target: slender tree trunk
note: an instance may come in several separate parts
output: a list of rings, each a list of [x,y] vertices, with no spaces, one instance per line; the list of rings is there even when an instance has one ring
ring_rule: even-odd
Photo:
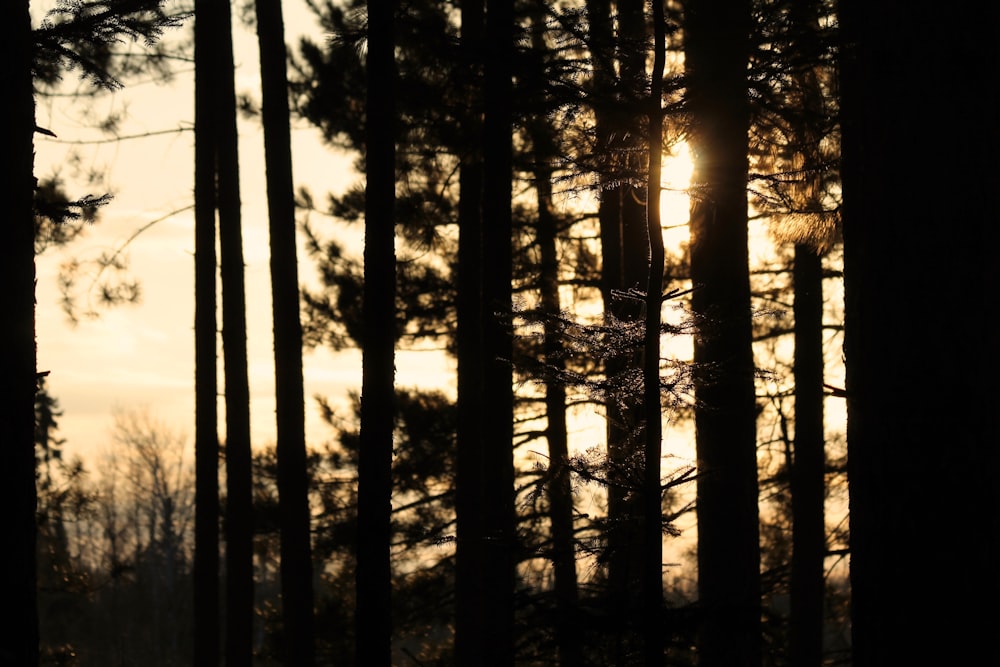
[[[746,0],[689,1],[685,7],[685,56],[691,125],[689,139],[694,161],[690,259],[693,288],[692,307],[702,324],[695,341],[698,552],[701,623],[697,640],[700,666],[707,667],[761,664],[758,492],[756,454],[754,369],[751,338],[747,219],[747,142],[749,118],[747,68],[749,52],[750,8]]]
[[[791,663],[797,667],[821,667],[823,659],[823,649],[826,536],[825,513],[825,475],[826,471],[824,414],[823,285],[822,254],[818,248],[808,244],[796,244],[793,270],[795,339],[794,367],[795,389],[795,422],[793,459],[791,469],[791,494],[793,529],[793,543],[790,584],[789,652]],[[800,150],[797,157],[803,171],[797,199],[808,214],[822,212],[820,172],[822,168],[821,142],[826,113],[824,97],[817,74],[821,52],[818,38],[820,1],[811,0],[792,4],[793,55],[808,64],[795,75],[802,123],[798,129]]]
[[[483,373],[482,226],[483,167],[482,160],[482,53],[484,9],[482,0],[461,3],[461,45],[465,66],[464,90],[468,106],[460,124],[466,151],[461,157],[460,175],[459,230],[457,297],[457,366],[458,402],[456,496],[457,541],[456,548],[456,597],[455,646],[456,664],[476,664],[483,644],[484,632],[484,599],[483,450],[484,436]]]
[[[845,330],[850,498],[853,666],[895,664],[977,664],[997,657],[994,633],[1000,614],[988,601],[1000,595],[999,504],[996,476],[1000,437],[1000,351],[996,339],[1000,266],[995,257],[1000,237],[1000,204],[995,191],[1000,179],[1000,113],[996,105],[983,104],[982,92],[998,85],[1000,9],[990,3],[959,11],[928,2],[911,3],[903,13],[886,4],[844,0],[839,4],[842,34],[843,222],[845,259]],[[953,136],[916,141],[930,129],[948,128]],[[928,41],[933,40],[935,58],[926,58]]]
[[[822,258],[814,247],[800,244],[796,248],[793,268],[795,335],[794,375],[795,379],[795,420],[794,447],[791,475],[793,532],[793,548],[790,579],[791,612],[789,622],[791,665],[819,667],[822,663],[824,605],[826,536],[824,505],[825,499],[825,459],[823,371],[823,313]]]
[[[574,508],[570,469],[565,382],[562,377],[565,365],[561,326],[558,321],[562,311],[560,295],[560,270],[558,252],[559,221],[554,213],[553,196],[554,161],[559,157],[555,141],[555,130],[544,114],[535,114],[526,127],[534,153],[534,175],[537,206],[536,241],[539,252],[539,303],[544,321],[543,359],[547,369],[545,385],[546,430],[549,458],[549,467],[546,486],[552,542],[551,557],[553,568],[557,619],[555,627],[560,667],[577,667],[585,664],[579,635],[579,605],[574,528]],[[545,14],[534,7],[531,16],[532,50],[542,58],[547,51]],[[544,67],[540,65],[524,73],[524,83],[531,95],[544,96],[547,83],[544,79]]]
[[[662,426],[660,376],[660,333],[665,253],[660,211],[662,158],[662,86],[665,63],[665,33],[663,0],[651,0],[653,27],[653,66],[651,76],[648,125],[648,172],[646,192],[646,212],[648,243],[650,252],[645,304],[645,334],[643,358],[644,442],[643,469],[643,547],[642,551],[643,613],[643,641],[646,667],[660,667],[663,663],[664,643],[662,621],[663,614],[662,565],[662,517],[661,470]]]
[[[597,102],[595,109],[598,150],[603,152],[599,212],[602,261],[602,297],[607,320],[633,321],[642,317],[642,299],[635,294],[647,284],[649,253],[643,194],[637,183],[643,174],[640,117],[645,85],[646,30],[643,0],[628,0],[616,4],[617,14],[614,18],[608,0],[588,0],[587,7]],[[607,453],[609,461],[607,555],[610,614],[631,626],[637,607],[633,602],[641,595],[639,554],[641,509],[635,501],[638,496],[630,486],[629,470],[642,450],[639,438],[640,398],[636,393],[628,371],[640,367],[640,353],[629,349],[605,361],[605,376],[614,384],[607,402]],[[616,636],[615,665],[628,662],[627,631]]]
[[[484,474],[485,632],[480,665],[508,667],[514,663],[515,512],[514,507],[512,334],[509,319],[512,309],[512,124],[513,4],[513,0],[487,0],[486,11],[484,101],[483,290],[484,358],[484,395],[487,408],[484,417]]]
[[[302,329],[300,317],[294,191],[288,99],[287,61],[281,0],[257,0],[256,7],[262,86],[262,107],[269,219],[270,259],[275,367],[277,441],[277,481],[279,494],[282,610],[284,624],[285,664],[311,667],[315,651],[309,492],[306,464],[305,418],[302,348]]]
[[[246,307],[239,176],[238,140],[230,3],[220,1],[217,38],[218,96],[216,101],[218,117],[218,154],[217,159],[220,265],[222,293],[222,331],[225,390],[226,456],[226,512],[225,516],[226,566],[226,667],[250,667],[252,656],[254,584],[252,540],[252,462],[247,351]]]
[[[218,667],[220,657],[219,576],[219,451],[217,393],[217,330],[216,185],[217,122],[214,94],[217,79],[211,42],[216,31],[210,0],[198,0],[195,9],[195,169],[194,180],[195,202],[195,498],[195,548],[193,569],[194,589],[194,664],[198,667]]]
[[[394,401],[395,288],[396,264],[394,239],[395,167],[395,123],[394,2],[369,3],[366,122],[366,175],[363,322],[364,329],[358,500],[356,627],[357,643],[357,664],[374,667],[391,665],[391,563],[390,559]]]
[[[12,614],[5,620],[0,645],[0,662],[13,665],[38,665],[39,643],[36,586],[36,499],[34,427],[36,380],[34,228],[33,201],[35,186],[33,140],[35,121],[32,73],[33,46],[28,1],[10,2],[2,13],[3,23],[0,51],[3,65],[0,81],[8,101],[5,105],[8,115],[0,134],[0,152],[4,157],[6,172],[0,184],[6,219],[4,240],[0,247],[0,272],[3,282],[0,310],[4,315],[0,372],[4,398],[0,403],[0,425],[6,460],[5,483],[1,485],[0,500],[9,518],[9,541],[3,549],[2,570],[8,578],[7,601]]]
[[[552,556],[557,613],[556,633],[559,653],[559,664],[563,667],[584,665],[578,630],[578,596],[573,513],[574,509],[569,460],[566,390],[560,375],[565,368],[560,327],[554,319],[561,314],[558,250],[557,246],[558,222],[553,212],[552,193],[553,172],[550,166],[555,150],[550,138],[552,129],[540,121],[531,131],[536,153],[535,185],[538,205],[537,236],[540,258],[540,306],[545,317],[543,353],[549,376],[545,384],[546,430],[549,458],[549,475],[547,490],[551,526]]]
[[[609,194],[610,211],[606,216],[611,229],[609,251],[602,250],[605,258],[615,252],[612,269],[617,266],[610,289],[610,311],[616,319],[626,322],[641,320],[643,316],[641,290],[647,284],[649,254],[643,190],[639,185],[643,175],[640,114],[645,84],[646,29],[643,0],[628,0],[618,4],[619,73],[617,107],[611,129],[621,181]],[[609,558],[608,575],[612,598],[612,612],[633,626],[639,625],[636,600],[641,599],[641,507],[633,480],[633,467],[643,451],[641,428],[642,416],[641,399],[630,379],[642,371],[641,351],[629,350],[608,361],[607,376],[619,379],[617,402],[609,411],[608,456],[611,464],[608,506],[610,532],[608,536]],[[618,662],[626,661],[627,648],[623,646]],[[641,633],[639,626],[628,631]],[[602,218],[602,243],[605,234]]]

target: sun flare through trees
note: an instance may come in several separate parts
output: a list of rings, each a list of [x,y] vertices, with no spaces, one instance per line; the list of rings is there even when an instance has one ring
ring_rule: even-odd
[[[917,0],[901,12],[889,0],[385,0],[195,0],[18,0],[4,10],[3,78],[13,114],[2,132],[11,175],[3,183],[10,230],[3,247],[5,326],[3,440],[9,454],[2,494],[13,528],[1,561],[14,607],[0,643],[0,665],[226,665],[536,667],[878,667],[890,663],[975,664],[993,653],[999,499],[995,482],[999,356],[994,336],[1000,117],[982,96],[998,82],[1000,10],[986,5],[965,11]],[[93,312],[68,324],[76,282],[99,254]],[[952,165],[926,186],[922,165]]]

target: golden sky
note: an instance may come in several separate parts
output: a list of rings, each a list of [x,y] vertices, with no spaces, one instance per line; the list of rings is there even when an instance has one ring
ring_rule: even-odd
[[[102,135],[88,127],[68,98],[38,101],[37,123],[59,135],[56,141],[36,134],[36,174],[42,178],[59,171],[75,195],[104,193],[104,186],[87,186],[73,181],[74,167],[68,159],[71,148],[80,152],[82,169],[106,170],[114,200],[102,210],[100,222],[67,248],[38,257],[38,370],[49,371],[48,388],[64,410],[59,427],[69,453],[96,454],[107,449],[114,410],[149,410],[150,414],[192,437],[194,358],[193,325],[193,212],[188,210],[157,223],[130,244],[128,252],[132,275],[142,283],[142,303],[103,311],[99,317],[70,326],[59,305],[58,266],[68,258],[90,259],[118,247],[141,226],[192,204],[193,134],[188,131],[101,145],[75,146],[67,142],[96,139]],[[274,404],[266,209],[261,131],[256,122],[240,119],[241,167],[253,429],[256,444],[274,441]],[[122,136],[191,127],[193,119],[193,77],[188,69],[181,70],[169,86],[138,82],[99,98],[93,109],[96,115],[127,111],[127,120],[118,132]],[[296,184],[309,186],[321,202],[325,191],[341,191],[356,179],[349,171],[350,160],[323,147],[319,133],[305,126],[293,131]],[[360,356],[354,352],[335,356],[322,350],[306,357],[306,394],[343,395],[346,388],[360,385]],[[256,37],[243,28],[237,28],[237,87],[240,92],[253,90],[257,84]],[[289,41],[302,32],[316,32],[303,2],[287,2]],[[315,269],[300,253],[300,279],[314,280]],[[321,438],[328,435],[311,411],[309,428]],[[401,363],[401,376],[412,375],[408,364]],[[67,74],[66,84],[77,84],[74,73]]]

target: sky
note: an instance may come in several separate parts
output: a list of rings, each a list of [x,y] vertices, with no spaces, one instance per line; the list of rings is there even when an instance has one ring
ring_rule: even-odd
[[[92,169],[105,173],[114,198],[83,238],[56,252],[49,251],[37,259],[37,330],[39,371],[48,371],[47,387],[63,411],[59,424],[67,456],[82,456],[91,470],[100,470],[102,457],[113,449],[114,414],[120,411],[143,413],[186,438],[187,455],[193,455],[194,409],[193,210],[193,75],[185,65],[169,86],[134,81],[123,90],[98,98],[92,118],[127,111],[120,135],[160,134],[113,143],[75,144],[104,138],[66,97],[38,101],[37,123],[58,135],[55,139],[36,134],[36,175],[41,178],[60,172],[73,195],[103,194],[105,186],[89,188],[74,180],[76,172]],[[241,185],[247,300],[252,439],[255,447],[275,442],[272,338],[262,132],[256,121],[240,118]],[[141,283],[142,300],[136,305],[99,310],[99,316],[72,325],[62,311],[58,281],[59,265],[72,258],[87,260],[122,246],[137,230],[159,219],[127,247],[131,276]],[[347,392],[360,390],[361,360],[358,350],[335,353],[321,348],[304,354],[307,441],[315,447],[334,435],[322,421],[313,396],[325,396],[346,415]],[[340,192],[360,180],[351,168],[352,158],[325,146],[318,131],[302,123],[292,129],[295,186],[307,186],[319,202],[327,192]],[[665,161],[662,210],[666,245],[674,246],[687,240],[689,160],[682,145],[678,159]],[[398,386],[436,386],[454,392],[454,362],[435,352],[396,352]],[[258,86],[256,36],[239,26],[236,33],[237,92],[255,92]],[[664,473],[693,463],[693,434],[689,426],[665,423]],[[573,425],[572,444],[580,449],[601,444],[605,424],[593,408],[585,408]],[[304,32],[322,39],[303,0],[286,0],[286,37],[291,44]],[[333,235],[360,254],[360,228],[350,230],[313,218],[320,233]],[[300,247],[299,281],[315,287],[316,267]],[[685,357],[686,350],[668,346],[664,353]],[[674,340],[669,345],[690,346],[690,340]],[[74,150],[81,156],[77,162],[68,158]],[[581,512],[599,512],[599,508],[581,507]],[[76,83],[71,72],[66,82]]]
[[[36,135],[36,175],[62,174],[73,195],[113,193],[114,198],[85,236],[62,250],[48,252],[37,259],[38,370],[50,372],[46,384],[64,412],[59,422],[67,453],[93,459],[109,451],[116,411],[148,412],[149,416],[186,436],[191,451],[194,427],[193,252],[193,132],[193,77],[189,67],[183,64],[169,86],[139,81],[98,99],[88,120],[69,97],[38,101],[37,123],[57,134],[57,139]],[[241,186],[247,297],[252,433],[255,446],[273,443],[275,437],[273,364],[262,133],[256,121],[240,118]],[[69,259],[88,260],[121,247],[138,229],[158,220],[127,245],[130,275],[141,283],[142,296],[140,304],[98,310],[98,317],[71,324],[61,309],[58,279],[60,265]],[[322,349],[304,353],[307,437],[314,445],[329,439],[332,431],[321,421],[312,396],[321,395],[343,405],[350,390],[359,390],[361,377],[360,353],[355,350],[337,353]],[[292,129],[295,186],[307,186],[319,202],[327,192],[341,192],[359,179],[351,170],[352,158],[325,146],[318,131],[301,122]],[[454,363],[442,355],[431,352],[397,352],[397,384],[454,388]],[[688,201],[683,191],[690,177],[690,162],[684,154],[664,167],[665,190],[663,211],[668,243],[685,239]],[[258,87],[256,36],[239,26],[235,34],[237,91],[254,92]],[[286,2],[286,41],[293,44],[302,33],[323,39],[302,0]],[[107,138],[92,128],[94,118],[122,111],[127,115],[118,135],[158,134],[119,142],[77,144]],[[360,229],[335,228],[333,221],[316,221],[319,232],[333,234],[360,253]],[[107,174],[107,186],[86,187],[73,179],[78,172],[92,169]],[[316,267],[300,247],[300,281],[315,287]],[[66,82],[76,84],[74,73],[67,74]],[[190,25],[173,35],[183,37]],[[69,160],[74,150],[81,158]]]
[[[68,98],[38,101],[37,123],[58,135],[56,140],[36,134],[36,176],[61,173],[73,195],[114,193],[114,200],[102,209],[98,223],[87,229],[85,236],[59,252],[48,252],[37,258],[37,331],[39,371],[50,371],[46,385],[61,407],[60,431],[68,455],[98,456],[109,448],[115,411],[147,411],[150,416],[187,436],[190,449],[194,431],[193,248],[193,211],[184,209],[193,204],[193,77],[185,65],[169,86],[133,81],[123,90],[99,97],[93,115],[128,112],[119,134],[125,136],[182,128],[186,131],[104,144],[74,144],[100,138]],[[240,119],[240,148],[253,439],[256,446],[274,442],[273,360],[270,315],[269,256],[261,129],[255,120]],[[141,284],[142,296],[140,304],[99,310],[99,316],[71,325],[61,308],[58,281],[59,266],[70,258],[88,260],[119,247],[141,227],[162,218],[127,245],[130,273]],[[305,392],[308,399],[307,429],[312,443],[330,438],[331,432],[320,421],[311,396],[324,395],[336,402],[360,386],[360,355],[356,350],[337,354],[318,349],[305,354]],[[317,130],[301,124],[292,131],[295,185],[307,185],[321,202],[326,192],[340,192],[358,179],[351,169],[351,158],[325,147]],[[402,385],[428,380],[447,385],[451,372],[447,359],[422,353],[400,354],[397,378]],[[244,28],[236,28],[237,92],[257,89],[256,37]],[[286,2],[286,33],[290,42],[303,32],[317,35],[315,24],[302,2]],[[87,186],[74,180],[75,172],[92,169],[107,173],[107,186]],[[315,280],[315,267],[300,248],[300,279],[307,284]],[[333,228],[324,222],[317,226],[322,234]],[[69,157],[74,149],[82,157],[74,163]],[[75,84],[75,74],[68,73],[65,82]]]

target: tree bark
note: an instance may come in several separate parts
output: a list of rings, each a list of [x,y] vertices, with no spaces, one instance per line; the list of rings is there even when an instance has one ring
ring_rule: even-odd
[[[824,412],[823,285],[823,264],[821,248],[800,243],[795,246],[793,269],[795,344],[793,367],[795,390],[794,451],[791,465],[792,553],[790,584],[789,655],[792,664],[801,667],[821,667],[823,659],[826,535],[825,512],[826,469]],[[798,204],[808,213],[822,212],[822,154],[823,125],[828,114],[818,74],[820,66],[819,22],[820,2],[812,0],[793,4],[791,9],[792,31],[792,56],[805,63],[804,69],[794,75],[801,121],[797,129],[799,150],[796,158],[802,169],[797,195]]]
[[[535,156],[534,178],[538,211],[536,237],[539,253],[539,303],[544,321],[543,361],[546,367],[545,393],[546,437],[548,446],[549,466],[546,485],[552,545],[551,559],[553,565],[557,620],[555,626],[559,663],[563,667],[577,667],[585,664],[578,633],[579,600],[574,529],[574,507],[570,467],[565,384],[561,376],[565,370],[564,351],[558,319],[562,312],[560,293],[560,270],[558,252],[559,223],[553,207],[553,162],[558,156],[553,137],[555,131],[543,115],[530,121],[528,130]],[[539,54],[545,50],[545,23],[542,16],[532,15],[532,46]],[[539,80],[530,83],[533,93],[541,94],[546,82]]]
[[[250,667],[252,658],[254,585],[253,558],[252,456],[251,447],[246,315],[237,125],[231,14],[229,2],[218,2],[217,65],[218,71],[216,109],[218,115],[217,160],[220,266],[222,293],[222,335],[224,366],[226,439],[225,450],[226,472],[225,552],[226,556],[226,667]]]
[[[456,302],[457,328],[456,332],[458,403],[456,486],[456,519],[457,523],[455,648],[456,664],[474,664],[478,661],[484,635],[484,539],[483,510],[484,442],[483,427],[484,411],[483,346],[482,203],[483,187],[482,140],[482,52],[484,9],[482,0],[461,3],[461,48],[465,63],[463,85],[468,106],[460,124],[466,151],[461,157],[460,178],[458,273]]]
[[[299,284],[297,274],[297,247],[287,75],[287,58],[281,0],[256,0],[256,10],[262,86],[262,112],[269,221],[270,258],[275,370],[277,445],[277,481],[279,496],[282,612],[284,623],[285,663],[310,667],[315,659],[309,488],[306,466],[305,418]]]
[[[791,474],[792,524],[792,559],[789,586],[791,609],[789,620],[789,656],[793,665],[818,667],[823,664],[823,649],[826,543],[826,442],[824,421],[823,282],[823,251],[817,246],[800,243],[796,246],[792,273],[795,325],[795,353],[793,372],[795,379],[795,435]],[[798,150],[793,157],[801,171],[795,193],[797,203],[808,215],[823,211],[821,174],[823,169],[822,142],[825,122],[829,115],[818,74],[822,65],[819,38],[821,1],[811,0],[791,5],[792,57],[805,64],[794,75],[796,91],[791,103],[796,104],[800,119],[796,128]]]
[[[195,545],[193,569],[194,601],[194,664],[198,667],[218,667],[220,656],[219,563],[219,450],[217,392],[217,343],[216,178],[217,124],[213,91],[217,89],[212,39],[216,31],[211,0],[199,0],[195,6],[194,40],[195,52],[195,161],[194,170],[195,220],[195,426]]]
[[[1000,178],[1000,110],[982,102],[981,93],[998,84],[1000,10],[991,4],[960,11],[928,2],[911,3],[903,13],[889,3],[841,1],[842,56],[841,67],[845,275],[845,339],[850,501],[853,664],[857,667],[890,664],[973,664],[997,653],[992,630],[1000,619],[994,606],[975,602],[994,599],[1000,591],[997,567],[1000,505],[996,475],[1000,437],[1000,350],[996,343],[1000,265],[994,256],[1000,239],[1000,204],[995,191]]]
[[[643,538],[642,542],[643,630],[644,661],[647,667],[659,667],[663,664],[664,642],[662,623],[663,610],[662,559],[662,514],[661,473],[662,423],[660,377],[660,334],[665,253],[660,211],[662,159],[662,90],[665,61],[665,33],[663,0],[651,0],[653,29],[653,54],[648,119],[648,171],[646,193],[646,216],[648,243],[650,250],[646,288],[643,363],[644,432],[642,508]]]
[[[396,262],[394,241],[395,163],[395,73],[393,32],[395,2],[369,3],[365,151],[366,176],[363,317],[364,334],[358,496],[357,577],[356,613],[357,665],[391,666],[391,521],[393,432],[395,423],[394,396],[395,295]]]
[[[637,294],[648,282],[649,247],[641,182],[643,171],[640,140],[646,75],[646,26],[643,0],[628,0],[617,4],[617,33],[608,0],[590,0],[586,3],[594,71],[596,132],[601,184],[599,210],[602,263],[602,298],[607,320],[634,321],[642,317],[642,299]],[[627,350],[616,353],[605,361],[605,376],[612,385],[606,405],[607,416],[608,496],[607,566],[609,604],[612,615],[633,625],[636,607],[631,601],[642,595],[638,544],[642,541],[639,525],[642,509],[634,499],[639,496],[630,485],[629,470],[641,455],[639,427],[641,397],[636,394],[629,370],[637,370],[641,364],[638,350]],[[628,643],[623,635],[616,638],[615,664],[627,663]]]
[[[747,68],[749,53],[750,7],[746,0],[709,0],[685,3],[685,61],[691,126],[689,140],[694,162],[690,257],[693,290],[692,309],[701,322],[694,348],[696,395],[697,496],[700,627],[697,643],[701,667],[761,664],[758,492],[756,452],[754,368],[751,337],[747,218],[747,140],[749,120]]]
[[[512,71],[514,24],[512,0],[487,0],[486,9],[483,152],[484,160],[483,227],[483,254],[484,394],[485,405],[490,407],[484,413],[484,464],[485,634],[480,664],[490,667],[508,667],[514,664],[515,513],[514,500],[512,333],[509,320],[512,310],[512,207],[513,149]]]
[[[826,537],[825,514],[825,452],[824,409],[823,298],[822,257],[814,247],[800,244],[795,249],[793,272],[794,290],[795,346],[794,360],[795,396],[794,448],[791,475],[793,541],[790,583],[789,651],[792,665],[819,667],[822,663],[823,643]]]
[[[7,464],[5,484],[0,485],[0,501],[10,519],[10,542],[3,548],[2,570],[8,578],[8,606],[14,612],[4,623],[0,651],[0,663],[16,665],[38,665],[39,637],[36,586],[36,505],[34,428],[36,377],[34,230],[33,203],[35,185],[33,137],[35,129],[35,112],[32,73],[34,51],[28,2],[22,0],[9,3],[4,12],[0,53],[3,65],[0,81],[8,101],[6,107],[8,115],[0,135],[0,152],[4,157],[7,171],[0,184],[6,219],[4,239],[0,251],[0,276],[4,280],[0,298],[0,312],[4,313],[0,375],[4,397],[0,404],[0,425]]]

